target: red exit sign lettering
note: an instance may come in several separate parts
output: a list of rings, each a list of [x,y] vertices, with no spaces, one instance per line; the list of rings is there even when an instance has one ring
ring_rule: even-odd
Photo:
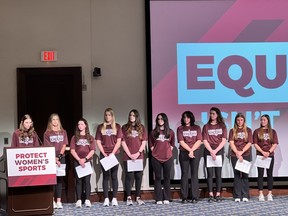
[[[57,51],[41,51],[41,61],[46,62],[58,61],[57,60]]]

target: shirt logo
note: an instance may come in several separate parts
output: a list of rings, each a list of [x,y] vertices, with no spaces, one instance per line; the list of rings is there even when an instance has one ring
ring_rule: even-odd
[[[52,142],[56,142],[57,143],[65,141],[64,140],[64,136],[62,135],[54,135],[49,137],[51,143]]]
[[[238,133],[237,134],[237,138],[240,139],[245,139],[245,133],[244,132],[240,132]]]
[[[189,130],[187,131],[183,131],[183,137],[191,137],[189,138],[193,137],[196,137],[197,135],[197,131],[193,131]]]
[[[115,135],[114,131],[112,130],[114,129],[106,129],[105,131],[105,135],[110,136]]]
[[[33,143],[33,138],[31,137],[32,138],[26,137],[25,136],[24,140],[19,138],[19,143],[28,145],[29,144]]]
[[[209,130],[208,131],[208,135],[215,136],[221,135],[222,133],[222,129],[211,129]]]
[[[131,137],[133,137],[134,138],[139,136],[139,135],[138,131],[134,130],[132,130],[131,133]]]
[[[266,140],[270,140],[270,137],[268,133],[264,133],[263,135],[263,139]]]
[[[76,145],[81,146],[85,146],[89,145],[89,141],[88,143],[87,139],[79,139],[76,144]]]
[[[163,142],[168,141],[170,140],[166,138],[165,139],[165,135],[161,134],[160,134],[156,140]]]

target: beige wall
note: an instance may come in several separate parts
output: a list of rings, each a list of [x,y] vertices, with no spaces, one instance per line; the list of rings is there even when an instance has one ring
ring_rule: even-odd
[[[95,127],[103,121],[103,112],[105,108],[110,107],[114,109],[117,121],[122,125],[127,121],[128,112],[133,108],[138,109],[141,114],[143,123],[147,125],[146,79],[145,52],[145,19],[144,0],[51,0],[47,1],[41,0],[0,0],[0,84],[1,88],[0,95],[0,154],[2,154],[4,138],[9,136],[9,144],[12,132],[17,128],[16,79],[16,67],[25,67],[82,66],[83,80],[87,86],[87,91],[83,91],[83,116],[89,121],[91,132],[95,133]],[[40,62],[40,51],[50,49],[58,51],[58,61],[51,63]],[[98,78],[92,78],[92,71],[94,67],[100,67],[102,71],[102,76]],[[143,178],[143,189],[149,189],[147,166]],[[97,186],[94,174],[92,181],[92,187],[102,189],[101,184],[102,180],[97,178]],[[122,181],[119,189],[122,190]],[[118,174],[121,175],[121,169]]]

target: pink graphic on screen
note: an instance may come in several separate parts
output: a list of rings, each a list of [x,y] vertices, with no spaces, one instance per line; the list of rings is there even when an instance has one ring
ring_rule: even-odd
[[[231,127],[233,127],[235,115],[239,112],[245,113],[248,126],[254,130],[260,126],[260,116],[263,114],[269,114],[272,120],[273,128],[277,131],[279,140],[279,146],[276,150],[275,155],[274,176],[288,176],[288,161],[283,160],[284,155],[288,152],[288,148],[285,143],[288,129],[288,100],[287,90],[281,95],[275,95],[276,98],[280,98],[287,102],[269,103],[216,103],[210,104],[209,100],[214,97],[227,97],[228,92],[222,91],[222,94],[213,95],[214,91],[206,90],[207,94],[207,103],[197,104],[180,104],[178,100],[179,94],[179,85],[187,85],[187,83],[178,83],[179,75],[177,60],[177,44],[202,43],[217,43],[221,44],[232,43],[254,43],[263,42],[267,43],[267,55],[269,58],[269,46],[275,42],[287,42],[288,36],[288,14],[286,10],[288,7],[288,1],[284,0],[245,0],[223,1],[189,1],[150,1],[151,58],[152,113],[152,122],[154,124],[157,113],[163,112],[167,114],[171,128],[175,131],[180,124],[181,115],[184,111],[189,110],[193,112],[196,119],[196,123],[202,126],[208,122],[209,110],[212,106],[218,107],[222,112],[229,131]],[[226,169],[223,165],[224,177],[231,177],[232,172],[229,163]],[[271,68],[267,68],[267,74],[276,70],[276,66]],[[250,175],[256,177],[256,170],[252,169]],[[281,89],[287,89],[287,83],[286,80]],[[180,174],[176,172],[174,178],[179,180]],[[272,73],[269,78],[272,79],[276,76]],[[263,100],[265,100],[265,95],[263,92]],[[220,49],[219,52],[226,52]],[[286,65],[286,75],[287,73],[287,63]],[[226,151],[227,155],[228,147],[228,143]]]

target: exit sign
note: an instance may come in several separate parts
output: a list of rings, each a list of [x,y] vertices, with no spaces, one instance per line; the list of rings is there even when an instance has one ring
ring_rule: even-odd
[[[57,51],[41,51],[41,61],[46,62],[50,62],[57,61]]]

